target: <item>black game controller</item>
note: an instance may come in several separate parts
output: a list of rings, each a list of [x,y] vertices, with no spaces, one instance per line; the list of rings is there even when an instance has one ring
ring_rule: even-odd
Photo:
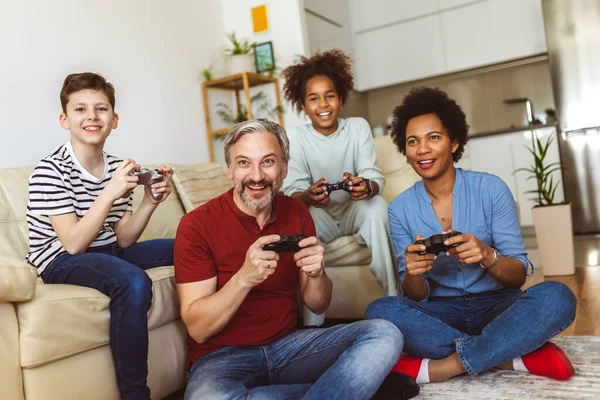
[[[350,180],[348,177],[347,179],[331,184],[325,184],[320,186],[326,186],[326,191],[328,195],[333,191],[339,190],[343,190],[347,192],[351,191],[350,190],[350,187],[349,182],[350,184]]]
[[[144,185],[151,189],[151,185],[155,183],[160,182],[165,178],[158,170],[152,170],[143,168],[138,171],[132,171],[129,175],[138,177],[138,185]],[[155,193],[151,191],[152,196],[156,201],[160,201],[163,197],[163,193]]]
[[[451,248],[459,246],[462,243],[456,243],[447,247],[443,242],[451,237],[456,236],[463,233],[456,231],[452,231],[444,234],[437,234],[430,237],[426,239],[417,240],[413,243],[418,244],[422,244],[426,246],[425,250],[418,253],[420,255],[424,255],[428,253],[436,255],[441,252],[445,252]]]
[[[301,249],[298,245],[299,242],[306,237],[303,233],[299,233],[295,235],[281,235],[279,241],[272,243],[263,246],[263,250],[274,251],[278,253],[287,252],[297,252]]]

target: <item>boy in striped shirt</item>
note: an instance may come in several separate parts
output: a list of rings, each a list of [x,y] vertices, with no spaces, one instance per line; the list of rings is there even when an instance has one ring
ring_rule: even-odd
[[[29,229],[30,251],[27,258],[37,269],[45,283],[71,284],[93,288],[110,297],[110,342],[116,373],[117,384],[123,399],[150,399],[150,391],[146,384],[148,343],[147,315],[152,299],[152,281],[143,270],[159,266],[173,265],[173,239],[160,239],[137,243],[155,208],[171,194],[172,169],[162,165],[158,170],[164,175],[164,180],[145,189],[144,197],[138,209],[132,213],[132,192],[137,185],[138,177],[129,174],[141,167],[132,159],[122,159],[106,154],[103,150],[106,139],[118,124],[118,115],[114,112],[115,100],[114,87],[101,76],[93,73],[79,73],[66,76],[60,95],[62,110],[59,121],[62,127],[70,131],[70,141],[58,147],[38,164],[30,177],[27,216]],[[164,194],[161,200],[154,200],[151,192]]]

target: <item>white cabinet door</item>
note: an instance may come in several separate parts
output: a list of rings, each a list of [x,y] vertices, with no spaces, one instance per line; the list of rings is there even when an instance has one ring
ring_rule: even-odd
[[[470,139],[468,143],[470,164],[472,170],[480,172],[486,172],[500,177],[508,186],[512,193],[514,198],[517,199],[518,193],[517,183],[513,173],[514,169],[513,162],[511,141],[509,135],[504,135],[500,135]]]
[[[438,0],[438,8],[441,10],[453,8],[458,6],[467,5],[468,3],[472,3],[475,1],[473,0]],[[482,1],[486,1],[488,0],[484,0]]]
[[[447,71],[450,72],[472,68],[532,55],[547,51],[544,28],[543,17],[540,0],[487,0],[460,8],[442,12],[442,24]]]
[[[528,172],[520,172],[515,174],[518,191],[517,196],[520,208],[521,226],[529,226],[533,225],[533,219],[531,210],[534,205],[533,198],[535,194],[525,194],[526,191],[538,189],[535,179],[526,179],[530,176]],[[531,139],[531,133],[527,131],[510,135],[515,169],[522,168],[530,168],[534,162],[533,156],[526,148],[532,146]],[[551,127],[548,128],[536,129],[536,133],[544,145],[551,134],[554,140],[548,151],[545,161],[546,165],[556,162],[560,162],[559,148],[555,128]],[[555,201],[558,202],[564,201],[564,191],[562,181],[561,171],[559,170],[552,174],[553,182],[560,182],[556,191]]]
[[[360,91],[404,82],[445,73],[445,67],[439,15],[434,15],[385,28],[354,35],[354,56],[356,83],[356,88]]]
[[[351,25],[353,32],[358,32],[383,26],[410,19],[438,11],[438,2],[433,0],[348,0],[347,4],[349,8]]]

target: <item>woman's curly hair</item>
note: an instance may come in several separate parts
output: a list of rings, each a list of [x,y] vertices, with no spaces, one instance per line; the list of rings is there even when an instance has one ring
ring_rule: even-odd
[[[406,154],[406,130],[409,120],[422,115],[431,114],[435,114],[440,120],[450,137],[451,142],[458,142],[459,146],[453,154],[453,161],[456,162],[461,158],[464,151],[464,147],[469,139],[467,134],[469,127],[466,121],[466,117],[460,106],[443,91],[438,88],[418,87],[412,89],[405,97],[402,104],[396,107],[393,113],[393,118],[391,136],[398,149],[402,154]]]
[[[293,107],[300,113],[302,110],[306,94],[306,85],[309,79],[318,75],[324,75],[331,79],[339,96],[341,97],[343,103],[345,103],[354,86],[350,57],[340,50],[335,49],[324,52],[318,52],[309,58],[302,56],[292,65],[283,70],[281,74],[285,81],[283,89],[285,98],[292,103]]]

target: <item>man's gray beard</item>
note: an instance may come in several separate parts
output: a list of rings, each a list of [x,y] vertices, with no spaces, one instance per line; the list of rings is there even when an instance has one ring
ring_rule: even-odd
[[[263,199],[253,199],[248,197],[244,190],[246,184],[242,184],[241,187],[235,187],[242,200],[248,207],[256,211],[259,211],[269,206],[282,185],[282,179],[278,182],[274,182],[269,188],[271,193]]]

